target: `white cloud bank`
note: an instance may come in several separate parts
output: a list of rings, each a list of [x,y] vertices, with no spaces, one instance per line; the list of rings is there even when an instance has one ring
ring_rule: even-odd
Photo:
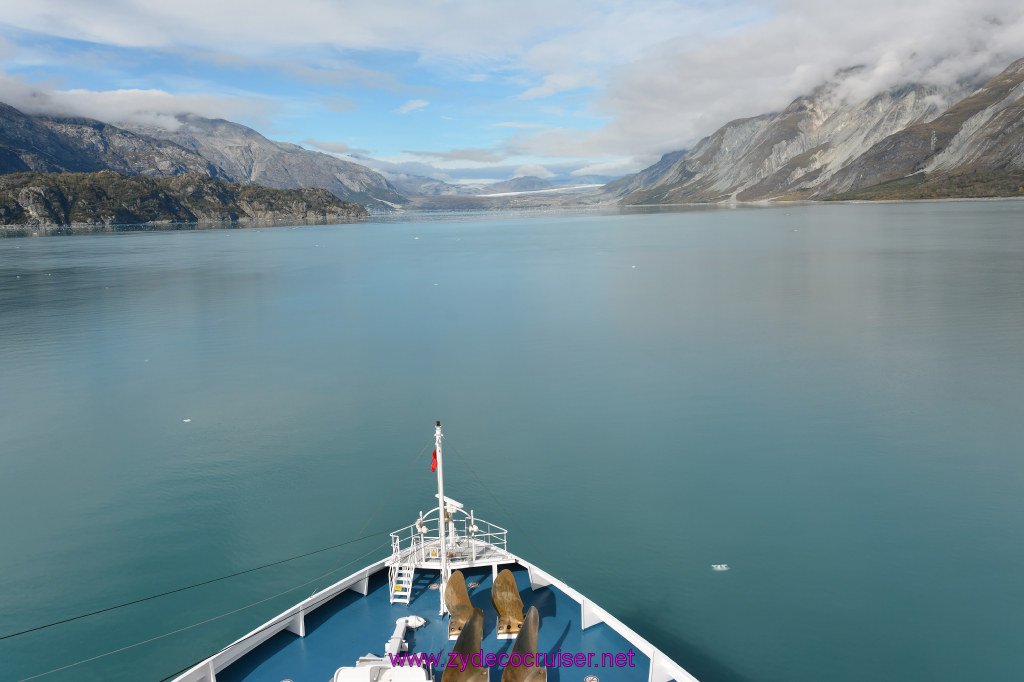
[[[0,71],[0,100],[28,114],[44,114],[58,116],[80,116],[110,122],[129,122],[144,125],[154,125],[173,130],[179,125],[175,115],[189,113],[211,118],[246,119],[252,121],[269,121],[269,116],[277,107],[269,100],[259,96],[175,95],[159,89],[125,89],[105,91],[96,91],[80,89],[62,90],[48,86],[52,84],[29,84],[18,78]]]
[[[694,42],[674,40],[663,43],[642,58],[614,69],[598,108],[614,117],[612,122],[596,134],[578,141],[562,138],[570,147],[599,148],[611,154],[661,153],[689,146],[729,120],[779,110],[798,96],[807,93],[842,69],[861,65],[857,75],[847,81],[845,95],[857,101],[902,83],[927,83],[942,86],[992,77],[1024,53],[1024,4],[1002,0],[932,0],[833,2],[791,0],[779,4],[771,16],[717,37]]]

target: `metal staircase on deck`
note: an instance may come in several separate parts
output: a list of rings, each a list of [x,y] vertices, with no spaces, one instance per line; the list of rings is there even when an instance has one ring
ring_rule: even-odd
[[[445,497],[445,524],[444,551],[441,543],[440,509],[433,509],[426,513],[421,512],[414,523],[391,534],[392,554],[386,563],[389,570],[390,602],[410,604],[415,570],[424,570],[428,573],[463,569],[489,565],[496,577],[498,564],[513,563],[517,559],[506,550],[507,530],[478,518],[472,510],[467,513],[460,502]],[[448,560],[442,564],[442,556]]]
[[[398,603],[409,604],[415,569],[414,566],[400,564],[391,568],[390,575],[390,599],[391,603]]]

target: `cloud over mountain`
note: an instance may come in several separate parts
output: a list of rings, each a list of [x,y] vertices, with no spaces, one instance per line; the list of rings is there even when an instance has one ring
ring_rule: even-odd
[[[88,115],[105,120],[169,121],[185,111],[255,124],[254,116],[301,139],[331,139],[339,118],[377,129],[360,135],[364,145],[395,159],[401,149],[422,149],[418,140],[429,136],[438,152],[413,155],[519,165],[573,162],[582,167],[636,169],[668,151],[687,147],[731,119],[780,109],[844,69],[861,67],[838,96],[858,100],[901,83],[926,83],[938,88],[997,74],[1024,46],[1024,7],[1016,0],[864,0],[854,3],[831,0],[740,0],[726,3],[656,0],[623,3],[606,0],[460,2],[456,0],[403,0],[336,4],[299,0],[283,5],[262,0],[217,2],[136,0],[109,6],[39,0],[5,7],[0,59],[10,76],[1,80],[6,100],[27,111]],[[147,69],[129,73],[124,56],[137,57]],[[464,151],[502,148],[513,153],[465,155]],[[387,125],[388,117],[402,116],[418,126]],[[276,79],[279,90],[269,93],[263,83]],[[79,62],[96,59],[95,68],[84,70]],[[84,73],[102,84],[80,82]],[[39,74],[53,71],[52,80],[39,80]]]

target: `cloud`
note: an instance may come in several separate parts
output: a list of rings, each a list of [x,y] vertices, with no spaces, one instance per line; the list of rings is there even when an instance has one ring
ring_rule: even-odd
[[[342,142],[331,142],[319,141],[307,138],[302,142],[322,150],[338,154],[368,154],[369,150],[358,148],[354,148]]]
[[[572,176],[594,175],[613,176],[620,176],[625,175],[635,170],[633,162],[628,161],[615,161],[611,162],[607,162],[591,164],[571,171]]]
[[[364,54],[413,55],[419,73],[443,73],[469,97],[502,98],[516,104],[516,112],[494,115],[532,118],[519,112],[528,104],[559,118],[548,128],[532,127],[512,121],[479,124],[511,129],[509,137],[492,148],[413,153],[445,161],[501,162],[515,152],[532,156],[519,162],[572,159],[586,166],[631,163],[636,169],[668,151],[686,148],[730,120],[778,110],[843,69],[860,66],[837,91],[838,97],[861,99],[900,83],[927,82],[952,91],[993,75],[1024,53],[1024,6],[1017,0],[858,0],[734,0],[723,3],[645,0],[623,3],[610,0],[496,0],[469,4],[460,0],[392,0],[387,3],[324,3],[320,0],[293,0],[285,7],[269,0],[178,1],[138,0],[103,5],[52,0],[35,0],[5,6],[3,21],[11,30],[0,44],[0,55],[24,52],[16,31],[166,53],[198,53],[197,59],[219,60],[225,68],[276,68],[304,83],[400,90],[408,97],[442,98],[404,83],[411,76],[368,68]],[[118,105],[134,116],[165,116],[189,104],[202,116],[253,118],[239,106],[245,99],[212,95],[171,95],[162,90],[60,90],[52,84],[29,88],[4,80],[4,100],[19,98],[27,106],[45,103],[109,120]],[[429,105],[426,99],[412,99],[397,110],[407,114]],[[343,97],[327,107],[345,111],[350,102]],[[256,109],[274,107],[271,101],[255,99]],[[589,116],[589,124],[573,122],[575,113]],[[452,141],[452,145],[470,147],[478,142]],[[594,130],[595,116],[607,121]],[[469,112],[458,117],[470,127]]]
[[[447,162],[444,168],[423,161],[389,160],[361,156],[357,158],[360,163],[383,173],[387,176],[414,176],[437,179],[454,184],[477,184],[505,180],[524,175],[519,172],[525,170],[528,166],[520,166],[501,164],[476,165],[470,166],[460,165],[456,162]],[[549,178],[554,178],[556,182],[571,184],[583,164],[576,162],[552,163],[542,166],[550,175],[536,174]],[[626,171],[606,173],[598,169],[586,173],[593,174],[622,175]]]
[[[471,161],[482,163],[495,163],[503,160],[508,157],[497,153],[492,149],[455,149],[445,152],[403,150],[402,153],[420,157],[453,160]]]
[[[397,113],[406,114],[423,108],[429,105],[428,101],[420,99],[416,99],[408,101],[396,110]]]
[[[293,77],[309,84],[342,87],[357,85],[368,88],[395,90],[407,90],[411,88],[401,83],[396,75],[389,72],[361,67],[350,60],[337,60],[320,58],[312,65],[293,60],[260,60],[259,65],[263,68],[276,68]],[[257,62],[249,61],[249,66],[254,66]]]
[[[545,76],[542,85],[528,89],[518,96],[522,99],[535,99],[549,96],[558,93],[577,89],[586,86],[594,80],[593,76],[588,77],[585,73],[555,73]]]
[[[567,0],[555,4],[545,0],[498,0],[486,3],[466,3],[461,0],[390,0],[386,3],[325,3],[320,0],[291,0],[286,6],[271,0],[179,0],[171,4],[158,0],[137,0],[89,6],[64,0],[37,0],[5,7],[3,23],[30,31],[93,42],[132,47],[165,47],[184,44],[198,49],[221,50],[251,56],[267,55],[283,47],[326,45],[345,50],[394,50],[420,52],[426,57],[473,55],[474,63],[501,60],[537,42],[540,37],[574,30],[580,17],[595,14],[586,0]]]
[[[491,125],[495,127],[502,127],[522,129],[541,129],[549,127],[547,124],[542,123],[520,122],[510,121],[508,122],[498,122]]]
[[[316,99],[323,103],[329,110],[341,113],[357,110],[358,106],[355,102],[340,97],[324,96],[316,98]]]
[[[541,158],[632,158],[635,168],[655,162],[662,153],[687,148],[731,120],[777,111],[835,76],[840,71],[858,65],[857,71],[847,74],[836,94],[851,101],[860,101],[889,88],[909,83],[926,83],[948,91],[947,101],[994,75],[1024,53],[1024,7],[1018,1],[986,0],[966,4],[957,0],[910,0],[899,4],[886,0],[863,0],[855,4],[812,0],[785,0],[775,5],[764,5],[763,16],[751,14],[728,30],[667,39],[609,69],[590,112],[608,117],[609,122],[594,132],[567,127],[518,134],[505,141]],[[575,82],[555,71],[539,87],[526,91],[522,96],[541,96]]]
[[[190,112],[204,117],[266,122],[276,106],[271,100],[257,96],[239,97],[200,94],[176,95],[157,89],[125,89],[102,91],[80,89],[62,90],[54,88],[51,84],[29,84],[17,77],[0,72],[0,90],[3,94],[3,101],[26,113],[60,116],[80,116],[113,123],[121,122],[157,126],[172,130],[180,125],[175,116]]]
[[[513,173],[513,177],[523,177],[532,176],[542,178],[548,178],[553,177],[556,175],[543,166],[538,164],[527,164],[517,168]]]

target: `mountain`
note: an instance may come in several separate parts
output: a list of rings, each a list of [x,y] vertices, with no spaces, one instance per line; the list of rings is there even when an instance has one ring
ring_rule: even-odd
[[[554,186],[549,181],[535,176],[520,176],[509,180],[491,183],[475,189],[473,193],[484,195],[513,192],[534,191],[548,189]]]
[[[668,152],[655,164],[637,173],[623,177],[607,184],[603,189],[616,196],[623,196],[654,185],[661,177],[669,172],[686,154],[686,150]]]
[[[0,224],[0,236],[23,236],[29,227],[34,232],[61,232],[109,230],[112,226],[158,223],[232,222],[259,220],[350,220],[370,215],[362,206],[341,200],[325,189],[313,188],[286,190],[222,182],[202,174],[187,174],[156,178],[123,175],[109,170],[93,173],[17,173],[0,176]]]
[[[210,119],[192,115],[178,115],[179,126],[173,129],[123,124],[127,128],[152,138],[166,140],[203,157],[220,169],[229,181],[256,184],[277,188],[322,187],[344,199],[363,203],[373,208],[387,209],[407,201],[382,175],[364,166],[326,154],[305,149],[293,144],[270,140],[251,128],[221,119]]]
[[[291,144],[273,141],[240,124],[188,115],[178,116],[178,127],[173,130],[125,124],[118,126],[89,119],[29,115],[0,102],[0,174],[26,171],[49,172],[92,172],[110,170],[127,175],[162,177],[195,173],[230,182],[258,184],[280,189],[315,187],[327,189],[342,199],[360,202],[381,210],[388,210],[406,201],[382,175],[361,165]]]
[[[0,173],[31,171],[46,172],[89,172],[111,170],[125,174],[152,177],[197,173],[217,178],[224,178],[220,170],[200,155],[165,140],[149,138],[111,125],[90,119],[29,116],[10,106],[0,103]]]
[[[453,195],[466,193],[466,189],[458,185],[454,185],[438,179],[429,177],[400,173],[388,172],[380,172],[386,177],[391,186],[404,195],[408,196],[413,195],[432,196]]]
[[[933,120],[908,127],[878,142],[830,179],[822,188],[823,194],[834,194],[869,187],[919,173],[929,176],[1007,169],[1024,170],[1024,59],[1019,59],[975,92],[950,108]]]
[[[656,165],[605,186],[603,192],[629,204],[709,202],[728,200],[817,199],[893,181],[914,174],[950,176],[970,172],[975,174],[974,181],[957,180],[948,186],[987,183],[977,173],[1024,166],[1024,58],[972,93],[969,84],[941,90],[932,86],[909,84],[856,102],[843,95],[859,70],[851,69],[779,112],[730,122],[689,150],[666,154]],[[1015,175],[993,177],[990,188],[1013,184]]]

